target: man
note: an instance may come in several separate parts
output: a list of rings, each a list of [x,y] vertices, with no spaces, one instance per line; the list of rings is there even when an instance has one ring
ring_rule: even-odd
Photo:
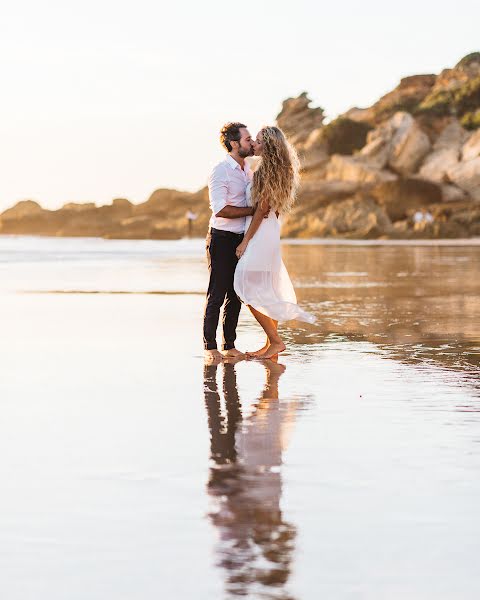
[[[245,217],[253,214],[253,209],[246,204],[246,188],[252,177],[251,171],[245,162],[245,158],[253,155],[253,141],[245,125],[241,123],[235,122],[226,124],[222,129],[220,135],[220,142],[228,153],[224,160],[215,166],[211,173],[208,184],[210,205],[212,212],[206,243],[208,266],[210,275],[204,317],[204,346],[206,358],[211,361],[218,361],[226,357],[239,357],[243,354],[235,348],[236,330],[241,304],[234,290],[233,284],[235,268],[238,260],[235,251],[238,245],[242,241],[245,227]],[[222,354],[217,348],[216,335],[220,310],[223,305],[223,339]]]

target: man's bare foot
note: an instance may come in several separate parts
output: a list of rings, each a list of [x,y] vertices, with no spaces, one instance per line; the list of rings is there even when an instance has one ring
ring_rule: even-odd
[[[224,356],[223,360],[223,364],[235,364],[246,359],[246,355],[245,354],[241,354],[241,355],[233,357]]]
[[[246,353],[247,357],[250,357],[259,356],[265,353],[268,349],[270,345],[269,343],[265,343],[265,345],[260,349],[256,351],[247,351]]]
[[[213,349],[211,350],[205,350],[204,355],[204,362],[207,366],[208,365],[218,364],[222,362],[224,357],[218,349]]]
[[[231,348],[233,349],[225,350],[222,353],[223,357],[228,358],[244,357],[244,353],[240,351],[235,348]]]
[[[280,353],[284,351],[287,347],[282,342],[278,343],[275,343],[271,344],[266,352],[259,356],[259,358],[266,359],[270,359],[276,356]]]

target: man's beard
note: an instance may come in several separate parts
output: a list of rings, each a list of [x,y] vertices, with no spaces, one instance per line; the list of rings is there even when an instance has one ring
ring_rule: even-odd
[[[250,150],[246,150],[242,148],[239,148],[238,153],[241,158],[245,158],[251,156],[255,155],[254,154],[253,148],[250,148]]]

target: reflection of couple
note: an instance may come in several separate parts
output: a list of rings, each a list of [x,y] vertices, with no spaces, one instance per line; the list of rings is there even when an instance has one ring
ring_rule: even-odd
[[[262,394],[249,417],[242,420],[242,408],[238,394],[234,364],[223,363],[223,381],[224,411],[216,381],[217,364],[204,366],[204,393],[211,439],[211,465],[208,489],[212,502],[210,518],[219,535],[217,549],[218,563],[226,572],[227,594],[248,596],[261,586],[263,592],[272,587],[283,588],[289,577],[296,531],[294,526],[284,520],[280,505],[282,487],[280,467],[289,432],[299,408],[298,401],[280,402],[278,398],[278,380],[286,366],[265,360],[266,383]]]
[[[243,354],[235,348],[236,330],[241,303],[246,304],[267,335],[264,348],[246,354],[262,358],[273,358],[286,348],[277,331],[278,322],[295,319],[314,323],[315,317],[301,309],[297,304],[295,292],[281,257],[279,216],[291,208],[297,191],[299,166],[296,152],[278,127],[265,127],[252,139],[245,125],[238,123],[228,123],[222,128],[220,141],[229,154],[214,168],[209,178],[209,196],[212,213],[206,247],[210,275],[204,319],[204,347],[208,359],[222,359],[222,354],[217,350],[216,333],[220,310],[225,302],[223,318],[223,355],[234,357]],[[244,159],[255,154],[260,158],[260,165],[253,175]]]

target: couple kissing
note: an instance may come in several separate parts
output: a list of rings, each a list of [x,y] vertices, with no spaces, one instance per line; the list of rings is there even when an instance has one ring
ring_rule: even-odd
[[[203,332],[206,361],[218,362],[227,357],[238,358],[274,359],[287,348],[278,332],[278,323],[293,320],[315,323],[315,316],[299,308],[294,289],[281,255],[280,229],[281,217],[292,209],[299,183],[299,162],[296,152],[280,128],[273,126],[263,127],[253,140],[245,124],[233,122],[225,125],[220,132],[220,141],[227,153],[224,159],[213,168],[208,183],[210,207],[212,211],[206,242],[207,261],[210,276],[206,298]],[[246,305],[264,331],[266,337],[264,346],[258,350],[243,352],[235,348],[236,330],[242,302]],[[223,332],[222,353],[218,350],[216,337],[219,317],[223,305]],[[245,159],[251,156],[259,157],[259,165],[253,174]]]

